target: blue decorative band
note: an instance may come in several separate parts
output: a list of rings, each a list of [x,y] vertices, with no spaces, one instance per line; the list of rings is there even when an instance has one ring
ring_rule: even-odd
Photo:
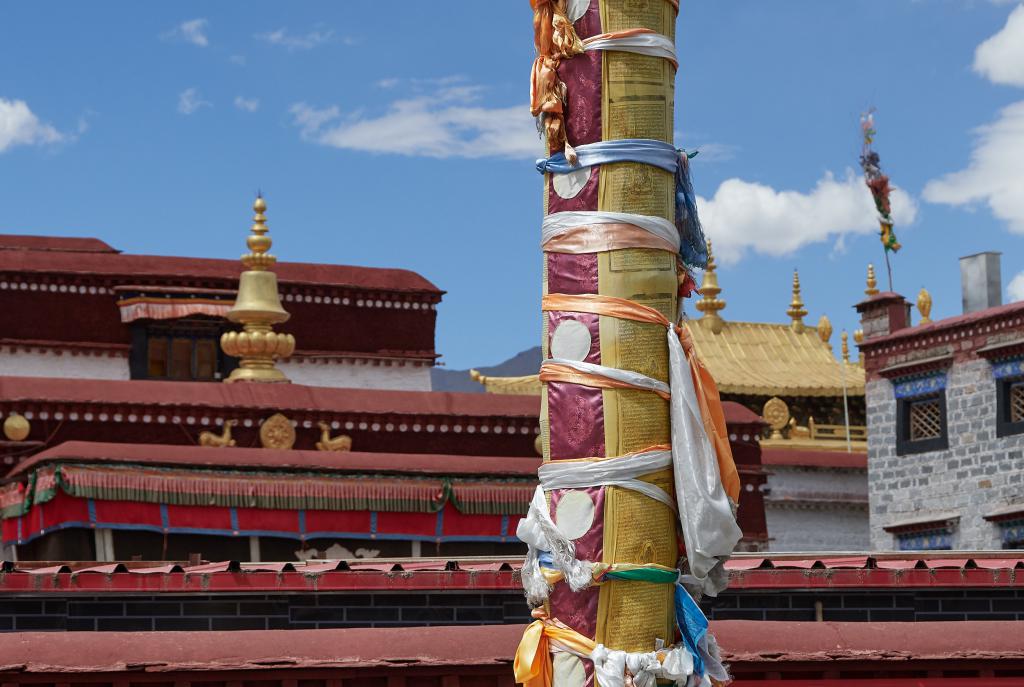
[[[944,371],[936,374],[932,374],[927,376],[899,381],[894,384],[894,394],[897,399],[909,398],[929,395],[944,390],[947,383],[947,375]]]
[[[994,379],[1000,379],[1020,376],[1024,376],[1024,358],[1018,358],[999,362],[992,365],[992,371]]]
[[[947,528],[914,532],[897,535],[898,549],[902,551],[919,550],[948,550],[952,548],[952,532]]]

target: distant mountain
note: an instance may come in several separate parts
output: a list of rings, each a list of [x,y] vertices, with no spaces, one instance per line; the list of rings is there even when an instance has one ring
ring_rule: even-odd
[[[538,374],[541,362],[541,348],[537,346],[526,350],[497,365],[474,368],[484,375],[489,376],[515,377]],[[431,370],[432,388],[436,391],[448,391],[478,393],[484,393],[484,387],[470,378],[469,370],[452,370],[436,367]]]

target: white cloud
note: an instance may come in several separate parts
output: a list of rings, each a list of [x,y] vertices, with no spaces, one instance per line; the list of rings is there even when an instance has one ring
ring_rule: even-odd
[[[711,199],[698,198],[699,213],[708,235],[713,241],[716,258],[723,263],[736,263],[749,251],[772,256],[788,255],[807,245],[831,240],[842,241],[849,235],[876,234],[879,230],[876,210],[863,178],[848,170],[844,179],[838,179],[828,172],[808,194],[795,191],[778,191],[768,186],[735,178],[724,181]],[[894,187],[892,198],[892,210],[897,229],[914,221],[917,209],[913,199],[904,191]]]
[[[1024,301],[1024,272],[1021,272],[1012,279],[1006,289],[1008,298],[1008,302]]]
[[[1007,222],[1011,231],[1024,234],[1024,140],[1024,100],[1003,108],[995,122],[979,127],[976,131],[977,140],[967,168],[931,181],[924,188],[923,197],[930,202],[952,205],[963,205],[979,202],[986,202],[994,215]]]
[[[1024,4],[1021,4],[1011,12],[1004,27],[977,47],[975,54],[974,67],[975,71],[997,84],[1024,86]]]
[[[198,89],[192,87],[182,91],[179,95],[178,106],[177,108],[179,113],[187,115],[193,114],[203,107],[212,107],[212,103],[202,99]]]
[[[316,28],[304,34],[294,33],[283,27],[276,30],[254,35],[256,38],[272,45],[284,47],[290,50],[308,50],[330,41],[334,35],[334,31],[323,27]],[[342,42],[349,43],[347,39]]]
[[[245,98],[242,96],[236,96],[233,102],[237,109],[249,112],[256,112],[260,106],[260,101],[256,98]]]
[[[41,145],[58,143],[65,140],[65,136],[51,125],[41,122],[24,101],[18,100],[7,100],[0,97],[0,153],[19,145]]]
[[[247,62],[246,56],[239,54],[233,54],[228,58],[231,63],[240,66],[245,66]]]
[[[207,29],[210,23],[204,18],[198,18],[189,20],[183,22],[176,27],[162,34],[162,38],[166,40],[180,40],[201,47],[207,47],[209,44],[207,33]]]
[[[304,140],[322,145],[344,149],[438,158],[458,157],[467,158],[497,157],[528,158],[542,156],[543,147],[526,104],[501,108],[480,106],[482,87],[459,83],[460,78],[431,81],[432,91],[392,102],[384,113],[377,116],[369,116],[356,112],[343,117],[337,105],[319,110],[303,102],[293,105],[290,110]]]

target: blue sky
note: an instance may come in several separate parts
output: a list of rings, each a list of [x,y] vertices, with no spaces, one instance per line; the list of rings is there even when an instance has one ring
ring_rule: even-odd
[[[395,2],[5,3],[0,7],[0,232],[96,236],[127,252],[236,258],[241,252],[256,188],[266,193],[275,251],[282,259],[399,267],[417,270],[448,292],[438,313],[438,348],[451,368],[495,363],[539,342],[541,186],[532,164],[540,149],[527,111],[528,73],[534,50],[528,0],[506,0],[462,6],[399,0]],[[902,250],[894,261],[896,288],[912,299],[923,285],[935,296],[934,318],[959,313],[958,256],[1000,249],[1008,297],[1024,298],[1024,249],[1024,6],[1003,0],[683,0],[678,35],[677,144],[704,149],[693,165],[706,228],[716,244],[727,319],[784,322],[793,268],[799,268],[810,322],[827,312],[837,331],[857,327],[851,306],[862,296],[866,263],[883,261],[868,197],[857,174],[858,117],[869,106],[876,106],[882,167],[900,189],[893,203]]]

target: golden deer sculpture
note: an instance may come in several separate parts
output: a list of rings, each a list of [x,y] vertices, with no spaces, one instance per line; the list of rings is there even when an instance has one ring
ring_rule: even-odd
[[[347,452],[351,451],[352,441],[351,437],[347,435],[341,435],[331,438],[330,433],[331,428],[329,424],[320,421],[318,424],[321,430],[321,439],[316,444],[317,450],[324,451]]]
[[[236,441],[232,438],[231,433],[232,427],[236,426],[238,421],[233,419],[224,421],[222,433],[219,435],[210,431],[203,431],[199,436],[199,443],[202,446],[217,447],[231,447],[236,446]]]

